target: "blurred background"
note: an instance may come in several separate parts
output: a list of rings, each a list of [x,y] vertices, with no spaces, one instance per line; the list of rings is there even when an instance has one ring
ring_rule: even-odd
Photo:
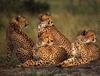
[[[50,12],[53,17],[54,23],[57,28],[71,41],[73,41],[78,33],[82,30],[85,29],[91,29],[95,31],[97,35],[97,43],[96,43],[99,47],[100,43],[100,0],[0,0],[0,63],[2,63],[5,61],[3,60],[6,54],[7,49],[6,48],[6,40],[5,36],[6,26],[8,26],[10,18],[13,16],[17,15],[21,15],[26,16],[30,23],[30,25],[27,29],[25,28],[24,30],[27,34],[29,36],[34,40],[36,39],[36,35],[38,20],[38,14],[42,12]]]

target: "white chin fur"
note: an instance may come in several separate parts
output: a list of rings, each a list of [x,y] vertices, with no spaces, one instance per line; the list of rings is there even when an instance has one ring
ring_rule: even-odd
[[[48,24],[48,22],[46,21],[42,22],[38,25],[38,28],[43,28],[47,26],[52,26],[54,24],[52,23]]]
[[[43,28],[47,26],[47,22],[41,22],[38,27],[39,28]]]
[[[85,42],[88,43],[92,41],[88,40]]]

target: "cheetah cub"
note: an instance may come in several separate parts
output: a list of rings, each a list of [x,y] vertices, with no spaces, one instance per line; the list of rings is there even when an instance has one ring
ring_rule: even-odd
[[[69,40],[57,29],[53,22],[52,17],[52,16],[46,13],[44,14],[40,14],[39,18],[40,22],[38,26],[38,39],[40,46],[52,45],[56,45],[60,47],[63,47],[66,51],[68,54],[70,52],[71,44]]]
[[[89,63],[91,61],[95,60],[99,58],[99,52],[100,54],[99,50],[100,51],[98,47],[94,44],[96,41],[96,35],[93,31],[89,30],[87,31],[85,30],[81,32],[81,33],[72,44],[71,57],[65,60],[61,63],[60,64],[61,67],[66,67],[78,65],[83,64]]]
[[[6,32],[6,36],[8,48],[8,58],[11,59],[13,58],[11,56],[14,54],[16,54],[17,57],[22,63],[28,60],[33,58],[32,53],[31,49],[32,50],[34,46],[34,44],[33,40],[26,35],[22,30],[22,28],[26,27],[27,26],[29,22],[28,21],[25,17],[21,16],[15,16],[11,18],[10,23],[7,28]]]

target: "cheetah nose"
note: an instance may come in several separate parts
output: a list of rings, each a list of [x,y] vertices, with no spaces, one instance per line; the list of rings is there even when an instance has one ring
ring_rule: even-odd
[[[25,28],[27,25],[26,23]]]
[[[28,25],[26,23],[25,27],[26,29]]]
[[[95,43],[96,41],[96,39],[91,40]]]

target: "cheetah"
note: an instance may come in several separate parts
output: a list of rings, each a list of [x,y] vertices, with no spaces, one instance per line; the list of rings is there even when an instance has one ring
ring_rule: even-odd
[[[44,14],[40,14],[39,18],[40,22],[38,26],[38,41],[41,48],[41,46],[50,45],[57,45],[57,46],[65,48],[66,52],[69,53],[71,48],[71,42],[57,29],[54,24],[52,18],[52,16],[46,13]]]
[[[27,26],[29,22],[28,21],[25,17],[21,16],[13,16],[15,17],[11,17],[13,18],[11,19],[8,27],[7,28],[6,33],[6,37],[8,49],[8,57],[7,55],[8,59],[12,59],[12,55],[15,54],[17,56],[18,60],[22,62],[23,63],[28,60],[33,58],[32,53],[33,55],[33,50],[32,52],[34,45],[34,44],[33,40],[26,35],[22,30],[22,28],[26,27]]]
[[[98,59],[100,54],[99,49],[94,43],[95,41],[96,43],[96,34],[91,30],[85,30],[81,32],[81,33],[72,44],[71,54],[69,55],[71,55],[70,58],[69,58],[65,60],[61,63],[60,62],[59,66],[64,67],[74,66],[77,65],[89,63],[94,60]]]
[[[19,68],[20,67],[29,67],[33,66],[38,67],[48,67],[54,65],[56,66],[56,64],[60,63],[66,59],[68,58],[68,56],[65,49],[61,47],[59,47],[55,45],[50,45],[52,46],[49,45],[47,46],[43,46],[38,48],[36,51],[34,56],[40,57],[37,59],[39,60],[31,60],[24,62],[26,63],[20,64]]]
[[[66,55],[69,53],[65,52],[69,50],[71,45],[70,41],[66,38],[65,37],[64,35],[60,33],[54,25],[52,21],[52,19],[50,15],[46,14],[42,14],[39,16],[40,22],[40,24],[38,26],[38,32],[39,46],[34,54],[36,54],[33,56],[39,57],[39,59],[35,61],[34,60],[28,61],[23,64],[20,65],[24,67],[25,67],[33,65],[36,66],[43,66],[41,67],[46,66],[44,67],[51,65],[57,64],[65,60],[65,58],[66,58],[70,55]]]

